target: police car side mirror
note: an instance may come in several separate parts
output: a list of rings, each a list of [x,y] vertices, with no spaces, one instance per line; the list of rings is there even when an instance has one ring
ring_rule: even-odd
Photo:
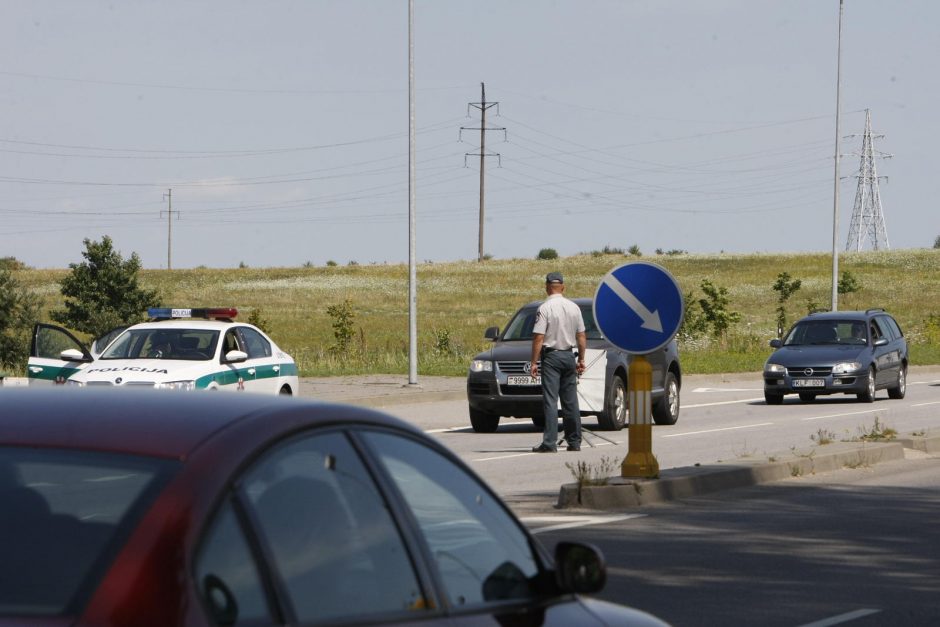
[[[224,357],[225,362],[232,363],[244,362],[248,359],[248,355],[243,351],[236,350],[232,350],[225,354]]]
[[[555,554],[555,572],[556,584],[562,591],[570,593],[589,594],[601,591],[606,583],[606,564],[600,550],[591,544],[561,541],[556,545]]]
[[[484,338],[488,340],[495,341],[499,334],[499,327],[494,326],[486,329],[484,334]]]
[[[82,352],[73,348],[64,350],[60,354],[60,359],[64,361],[75,362],[90,362],[94,359],[85,356]]]

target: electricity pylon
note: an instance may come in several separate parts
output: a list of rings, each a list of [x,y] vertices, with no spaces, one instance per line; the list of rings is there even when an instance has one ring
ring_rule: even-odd
[[[866,122],[860,157],[861,161],[857,178],[857,190],[846,247],[846,251],[861,251],[868,242],[873,250],[890,249],[879,189],[879,178],[876,171],[875,157],[890,158],[892,155],[875,150],[873,146],[873,139],[885,137],[883,135],[872,135],[870,110],[866,109]]]

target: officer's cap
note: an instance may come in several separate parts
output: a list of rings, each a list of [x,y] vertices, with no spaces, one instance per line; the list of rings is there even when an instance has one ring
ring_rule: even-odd
[[[546,275],[546,283],[558,283],[563,284],[564,280],[562,274],[558,272],[551,272]]]

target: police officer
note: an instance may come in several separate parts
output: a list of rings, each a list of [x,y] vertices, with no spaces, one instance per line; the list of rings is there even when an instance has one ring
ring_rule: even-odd
[[[572,452],[580,450],[581,438],[581,424],[577,393],[577,377],[585,370],[586,338],[584,321],[579,307],[563,295],[565,287],[562,273],[552,272],[546,276],[545,288],[548,297],[539,307],[533,329],[531,364],[531,376],[541,376],[544,415],[545,419],[542,444],[532,448],[533,452],[556,452],[558,432],[558,402],[560,397],[567,450]],[[578,351],[577,355],[572,351],[576,347]]]

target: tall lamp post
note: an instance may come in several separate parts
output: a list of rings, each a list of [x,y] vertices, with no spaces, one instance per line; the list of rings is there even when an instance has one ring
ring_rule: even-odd
[[[840,121],[841,99],[841,43],[844,0],[840,0],[839,15],[837,57],[836,121],[835,126],[834,184],[833,217],[832,253],[832,276],[831,299],[831,311],[838,311],[838,255],[839,221],[839,190],[840,178],[839,174],[840,156]]]
[[[415,184],[415,103],[414,70],[414,37],[413,33],[414,17],[414,0],[409,0],[408,13],[409,24],[408,28],[409,118],[409,296],[409,376],[408,381],[409,385],[417,385],[417,338],[416,275],[416,230],[415,201],[416,197]]]

